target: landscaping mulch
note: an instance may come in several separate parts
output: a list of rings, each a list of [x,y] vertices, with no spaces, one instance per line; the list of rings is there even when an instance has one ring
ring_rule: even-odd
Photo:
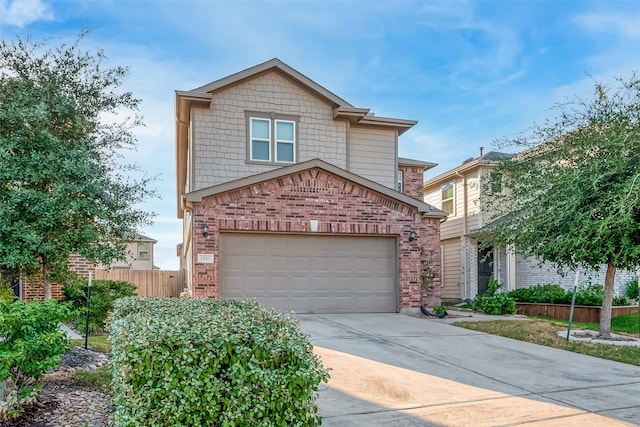
[[[110,396],[98,388],[81,384],[74,378],[74,371],[79,369],[94,370],[106,363],[108,359],[107,355],[78,347],[73,347],[71,351],[62,357],[60,365],[58,369],[45,375],[43,379],[43,390],[39,395],[36,403],[26,406],[23,413],[18,417],[0,423],[1,427],[52,427],[56,426],[81,427],[87,426],[94,427],[105,427],[109,425],[109,416],[113,412],[113,408],[109,403]]]

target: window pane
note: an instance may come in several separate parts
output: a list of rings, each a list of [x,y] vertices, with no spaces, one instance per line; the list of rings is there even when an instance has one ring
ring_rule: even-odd
[[[270,129],[269,131],[270,124],[270,120],[258,119],[251,119],[252,133],[252,137],[255,138],[265,139],[269,139],[270,135]]]
[[[138,246],[138,256],[137,258],[141,260],[148,260],[149,258],[149,253],[148,244],[146,243],[139,243]]]
[[[277,140],[282,141],[294,141],[294,123],[290,122],[276,121],[276,136]]]
[[[453,214],[453,201],[451,198],[450,200],[444,201],[442,203],[442,210],[450,214]]]
[[[257,141],[253,140],[252,143],[252,153],[251,160],[261,160],[270,161],[270,155],[269,151],[270,143],[266,141]]]
[[[294,144],[286,143],[277,143],[277,161],[284,162],[294,162]]]
[[[453,197],[454,186],[452,182],[443,186],[442,187],[442,199],[448,199]]]

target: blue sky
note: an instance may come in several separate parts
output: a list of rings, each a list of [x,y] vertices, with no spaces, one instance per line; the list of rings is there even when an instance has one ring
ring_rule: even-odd
[[[146,126],[137,130],[139,151],[125,153],[127,159],[158,179],[155,185],[162,198],[150,201],[143,207],[157,213],[155,224],[140,231],[158,241],[154,263],[164,269],[178,269],[175,245],[181,241],[181,223],[176,217],[174,142],[174,90],[188,90],[275,57],[280,59],[357,107],[370,108],[376,115],[419,120],[418,124],[400,138],[399,155],[439,163],[425,178],[447,171],[467,158],[478,155],[480,145],[491,151],[496,139],[512,137],[553,114],[552,105],[574,95],[591,96],[594,81],[611,82],[613,77],[628,77],[634,71],[640,71],[640,1],[515,1],[208,1],[94,0],[88,1],[0,0],[0,37],[6,40],[29,35],[38,40],[53,36],[52,45],[74,40],[82,29],[93,28],[81,46],[87,49],[103,48],[111,63],[131,67],[124,86],[142,100],[141,110]]]

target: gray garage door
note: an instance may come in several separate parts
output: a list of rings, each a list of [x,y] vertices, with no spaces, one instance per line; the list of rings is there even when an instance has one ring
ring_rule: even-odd
[[[221,287],[220,294],[222,298],[255,298],[267,306],[304,313],[393,312],[397,310],[396,281],[396,237],[369,237],[235,233],[222,233],[221,237],[220,254]]]

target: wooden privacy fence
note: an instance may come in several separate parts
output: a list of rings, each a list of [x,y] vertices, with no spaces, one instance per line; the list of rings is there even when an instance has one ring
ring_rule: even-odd
[[[138,296],[155,297],[163,296],[166,297],[179,297],[186,286],[186,280],[185,270],[174,271],[164,270],[103,270],[95,269],[95,280],[106,280],[125,281],[136,285]]]

